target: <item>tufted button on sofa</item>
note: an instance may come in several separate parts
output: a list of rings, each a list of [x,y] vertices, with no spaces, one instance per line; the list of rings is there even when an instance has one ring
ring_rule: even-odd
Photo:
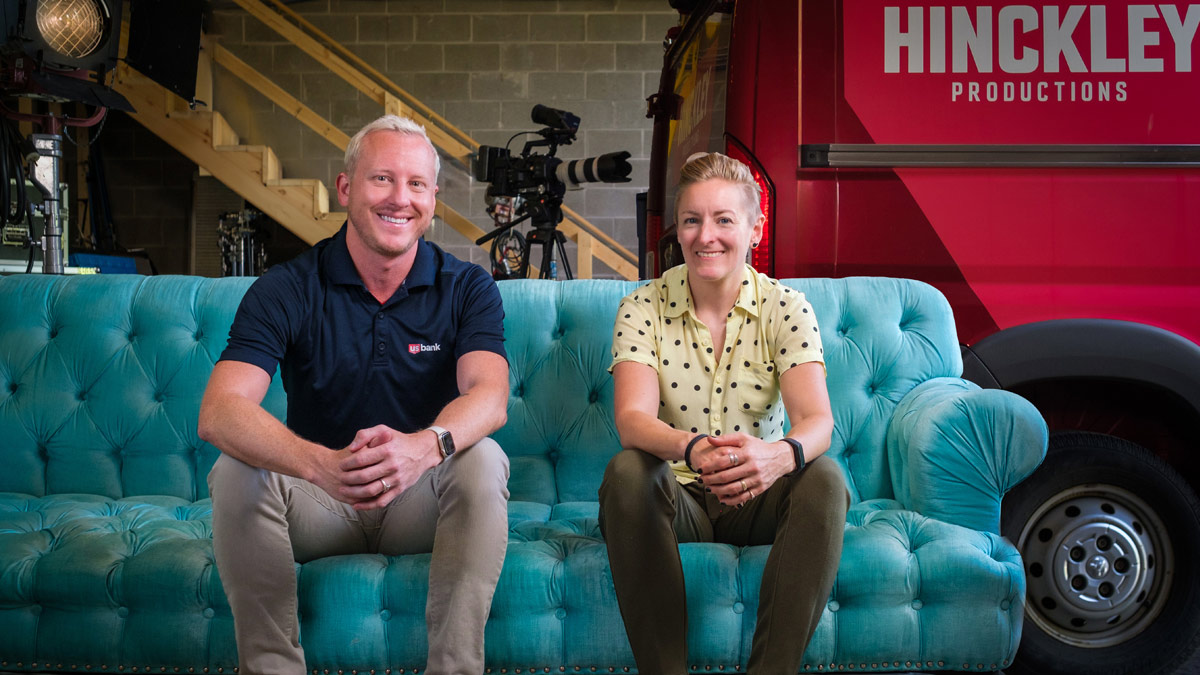
[[[234,673],[237,667],[232,618],[213,559],[206,475],[219,453],[195,434],[199,401],[248,279],[17,276],[0,279],[0,670],[111,673]],[[1019,642],[1026,582],[1018,552],[997,534],[1001,497],[1035,468],[1045,453],[1047,427],[1030,404],[1004,391],[982,390],[960,379],[961,361],[949,305],[933,288],[911,281],[861,278],[784,282],[806,293],[821,325],[836,424],[830,456],[842,467],[853,499],[837,581],[800,671],[998,670],[1009,664]],[[612,281],[502,281],[512,385],[507,425],[494,436],[511,457],[509,548],[487,627],[488,673],[625,673],[636,671],[620,617],[597,521],[597,491],[607,460],[620,448],[612,421],[612,381],[606,370],[617,302],[637,284]],[[426,647],[424,616],[429,556],[350,555],[297,565],[303,644],[314,675],[415,673],[423,671]],[[691,672],[736,672],[745,666],[756,616],[760,579],[768,548],[695,543],[681,546],[689,598]],[[263,405],[281,417],[285,399],[276,377]],[[808,561],[791,562],[802,575]]]

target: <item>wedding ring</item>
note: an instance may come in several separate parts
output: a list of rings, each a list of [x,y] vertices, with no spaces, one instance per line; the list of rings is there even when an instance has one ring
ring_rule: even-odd
[[[738,457],[735,453],[731,452],[729,455],[729,459],[731,466],[735,466],[739,463],[738,461]]]
[[[747,485],[744,479],[740,480],[741,490],[743,492],[747,492],[748,490]]]
[[[383,491],[384,493],[388,492],[391,488],[391,486],[382,478],[379,479],[379,480],[383,486],[384,490]]]
[[[750,496],[750,499],[754,499],[755,498],[755,494],[752,489],[748,491]]]

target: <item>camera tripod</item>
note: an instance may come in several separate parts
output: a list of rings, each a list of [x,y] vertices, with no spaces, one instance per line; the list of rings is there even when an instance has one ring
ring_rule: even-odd
[[[498,277],[497,254],[497,246],[501,241],[493,242],[493,270],[495,278],[527,278],[532,245],[542,246],[542,252],[539,279],[555,279],[555,253],[556,249],[563,266],[565,279],[569,280],[574,277],[565,251],[566,236],[557,229],[557,224],[562,218],[558,204],[544,204],[529,205],[529,210],[519,217],[503,224],[499,224],[495,230],[477,239],[475,243],[480,245],[504,235],[509,238],[511,232],[514,236],[505,240],[502,249],[507,248],[507,242],[515,239],[520,242],[521,249],[519,264],[515,275],[511,275],[506,251],[501,252],[506,259],[503,264],[504,274]],[[511,228],[528,220],[533,220],[533,228],[524,238]],[[493,213],[493,221],[500,222]]]
[[[546,279],[553,279],[557,277],[553,274],[555,265],[554,254],[556,249],[563,266],[565,280],[573,279],[571,268],[565,252],[566,236],[555,227],[536,227],[525,237],[519,270],[519,278],[527,278],[531,249],[534,244],[542,246],[542,255],[539,278]]]

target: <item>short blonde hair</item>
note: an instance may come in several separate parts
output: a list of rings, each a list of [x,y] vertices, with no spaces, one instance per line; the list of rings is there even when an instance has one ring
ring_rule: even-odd
[[[378,131],[393,131],[408,135],[419,136],[427,142],[434,157],[435,167],[434,182],[436,183],[440,170],[440,157],[428,136],[423,126],[408,118],[388,114],[380,117],[363,127],[350,139],[345,152],[345,172],[348,176],[352,176],[361,152],[363,139],[369,134]]]
[[[761,190],[750,169],[745,163],[723,154],[715,153],[698,153],[690,156],[682,168],[676,192],[676,205],[685,190],[693,185],[712,179],[721,179],[734,184],[741,188],[750,206],[751,215],[754,220],[763,215],[761,208]]]

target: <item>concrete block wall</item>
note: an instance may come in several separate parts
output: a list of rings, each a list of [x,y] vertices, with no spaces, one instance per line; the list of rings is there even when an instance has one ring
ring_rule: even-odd
[[[100,129],[92,131],[93,147],[100,150],[90,160],[103,162],[108,189],[109,207],[117,243],[128,251],[144,251],[159,273],[180,274],[190,272],[190,209],[193,199],[193,184],[197,166],[168,144],[146,130],[125,113],[111,112]],[[65,175],[72,179],[75,175],[75,149],[68,145],[65,149]],[[72,212],[72,222],[77,222],[83,213]],[[82,206],[73,200],[71,207],[79,210]],[[73,185],[71,195],[79,194],[78,187]],[[72,251],[83,250],[74,241]]]
[[[541,103],[576,113],[582,121],[576,143],[559,149],[560,158],[577,159],[625,149],[633,155],[632,182],[618,185],[594,184],[567,194],[565,203],[631,250],[636,251],[635,194],[646,189],[651,126],[645,115],[645,98],[657,89],[663,37],[679,18],[665,0],[309,0],[288,5],[482,144],[504,146],[515,133],[537,129],[529,116],[533,104]],[[228,4],[214,8],[208,30],[220,43],[349,134],[382,113],[379,106],[241,9]],[[214,76],[214,107],[227,117],[245,142],[265,144],[275,148],[287,176],[321,178],[331,189],[343,160],[333,145],[276,108],[270,101],[218,67]],[[473,181],[465,170],[444,161],[439,197],[488,232],[493,226],[485,211],[484,184]],[[437,222],[428,237],[459,256],[486,265],[487,255],[451,228]],[[611,271],[597,261],[595,276],[611,276]],[[511,146],[518,152],[523,142],[519,137]]]

